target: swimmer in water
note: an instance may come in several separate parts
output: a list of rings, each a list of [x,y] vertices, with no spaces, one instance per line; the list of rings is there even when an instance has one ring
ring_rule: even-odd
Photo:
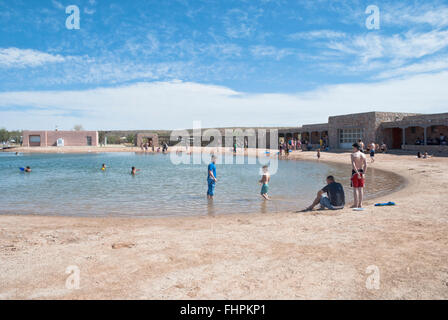
[[[28,165],[24,170],[24,172],[30,173],[32,171],[30,167]]]
[[[137,168],[133,167],[131,169],[131,175],[135,176],[138,171],[140,171],[140,169],[135,169]]]
[[[106,169],[106,166],[103,162],[101,169],[103,171],[107,170]]]

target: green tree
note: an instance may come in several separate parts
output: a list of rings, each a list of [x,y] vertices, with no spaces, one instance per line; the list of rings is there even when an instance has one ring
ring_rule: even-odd
[[[73,129],[75,131],[82,131],[83,130],[83,126],[79,124],[77,125],[75,125]]]
[[[10,137],[10,133],[4,128],[1,128],[0,131],[0,142],[6,142],[8,141]]]
[[[126,138],[127,142],[130,143],[134,144],[134,141],[135,135],[131,134],[128,134]]]
[[[98,139],[100,144],[104,144],[105,140],[104,140],[106,135],[104,131],[99,131],[98,134]]]

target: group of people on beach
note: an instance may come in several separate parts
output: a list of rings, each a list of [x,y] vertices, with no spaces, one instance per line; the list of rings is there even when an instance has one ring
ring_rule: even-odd
[[[140,147],[145,153],[149,151],[149,149],[152,149],[152,153],[156,151],[154,146],[152,140],[149,140],[149,142],[143,143],[140,144]],[[165,142],[162,143],[162,148],[160,148],[160,145],[157,149],[157,152],[160,152],[167,153],[169,148],[167,143]]]
[[[354,203],[352,208],[356,210],[363,210],[363,203],[365,182],[367,167],[367,162],[366,157],[360,144],[354,142],[351,157],[351,164],[352,168],[351,179],[351,184],[354,194]],[[319,203],[322,210],[326,209],[333,210],[339,210],[344,208],[345,204],[345,195],[343,187],[340,183],[336,182],[334,177],[330,175],[326,178],[327,185],[317,192],[317,196],[311,205],[300,212],[312,211]]]
[[[362,148],[358,143],[354,143],[351,158],[352,173],[351,176],[351,185],[354,191],[354,203],[352,208],[356,210],[363,210],[363,204],[365,181],[367,166],[367,160]],[[326,178],[327,185],[320,190],[312,204],[300,212],[312,211],[319,203],[322,209],[336,210],[343,209],[345,205],[345,195],[343,186],[335,180],[334,176],[331,175]],[[213,199],[215,193],[215,189],[217,181],[216,162],[216,156],[212,154],[210,164],[208,165],[207,174],[207,186],[208,184],[207,195],[207,199]],[[263,166],[262,171],[262,177],[259,181],[261,188],[260,193],[263,199],[270,200],[268,193],[269,191],[270,174],[267,166]]]
[[[448,140],[444,133],[440,133],[439,137],[434,138],[432,137],[428,137],[426,140],[426,145],[448,145]],[[415,145],[425,145],[425,141],[423,138],[417,137],[417,139],[415,141]]]

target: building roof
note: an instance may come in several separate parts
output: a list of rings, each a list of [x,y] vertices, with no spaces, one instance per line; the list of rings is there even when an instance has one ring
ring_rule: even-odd
[[[437,125],[444,125],[448,126],[448,113],[441,113],[439,114],[423,114],[404,117],[402,120],[388,122],[384,122],[380,125],[384,128],[407,127],[421,126],[425,127]]]

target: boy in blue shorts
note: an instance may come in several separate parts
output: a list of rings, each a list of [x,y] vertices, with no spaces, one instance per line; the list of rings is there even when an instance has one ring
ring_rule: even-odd
[[[208,166],[208,172],[207,181],[208,185],[207,198],[209,199],[213,199],[215,187],[217,181],[216,174],[216,156],[212,155],[211,159],[211,163]]]

